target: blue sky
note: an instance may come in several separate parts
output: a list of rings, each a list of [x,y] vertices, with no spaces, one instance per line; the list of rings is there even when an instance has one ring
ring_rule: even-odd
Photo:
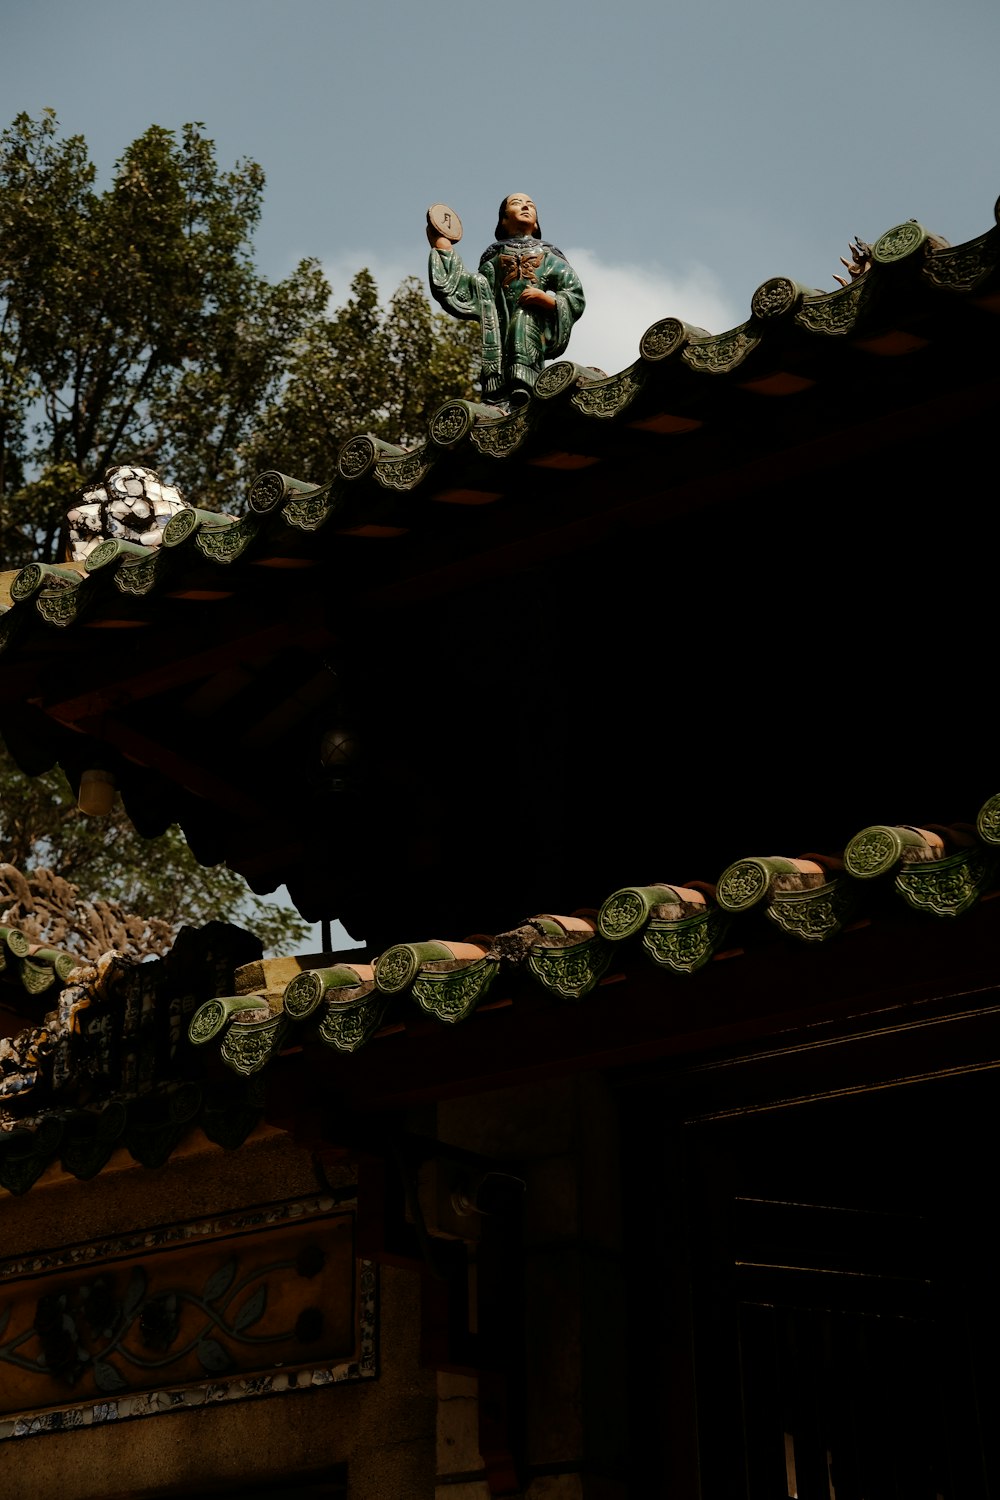
[[[533,194],[544,233],[570,255],[584,282],[589,308],[573,333],[569,356],[614,372],[635,360],[644,328],[670,314],[720,332],[746,319],[755,286],[777,274],[829,290],[850,236],[870,239],[911,216],[955,244],[989,229],[1000,184],[999,5],[996,0],[823,0],[618,0],[600,5],[553,0],[423,0],[54,0],[0,0],[0,119],[53,106],[66,133],[82,133],[105,182],[123,148],[152,123],[175,129],[191,119],[203,122],[225,167],[248,155],[265,167],[268,188],[256,248],[260,269],[277,279],[307,254],[323,261],[339,301],[358,267],[370,266],[387,297],[405,274],[426,275],[425,209],[433,201],[448,201],[464,219],[469,260],[491,240],[499,199],[514,190]]]
[[[445,199],[462,215],[470,259],[490,240],[500,196],[519,189],[535,196],[544,232],[570,255],[584,279],[589,309],[573,334],[570,356],[615,371],[635,359],[642,330],[658,317],[675,314],[718,332],[745,319],[755,287],[774,274],[829,289],[851,235],[872,238],[910,216],[957,244],[989,228],[998,191],[1000,7],[995,0],[955,0],[950,8],[923,0],[684,0],[619,0],[614,4],[367,0],[0,0],[0,117],[54,106],[67,133],[83,132],[105,177],[125,145],[149,125],[203,121],[225,166],[248,154],[266,170],[268,191],[256,248],[261,269],[277,278],[305,254],[321,258],[341,298],[355,269],[368,264],[387,296],[405,273],[425,275],[424,213],[428,202]]]

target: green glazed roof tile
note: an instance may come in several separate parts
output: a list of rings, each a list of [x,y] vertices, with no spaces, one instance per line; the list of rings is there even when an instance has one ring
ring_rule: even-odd
[[[714,958],[739,956],[743,923],[749,932],[759,906],[784,933],[811,948],[833,941],[848,922],[885,920],[879,889],[924,921],[960,916],[998,886],[997,827],[998,796],[981,808],[977,832],[874,824],[850,841],[843,874],[834,856],[823,857],[833,874],[806,868],[819,860],[758,859],[736,862],[719,879],[720,894],[749,871],[759,876],[765,895],[717,906],[702,886],[659,884],[618,888],[597,916],[540,914],[493,938],[464,943],[430,941],[392,945],[369,962],[352,957],[306,969],[300,960],[267,960],[294,971],[282,994],[225,994],[205,997],[189,1022],[190,1052],[171,1044],[168,1003],[153,1011],[163,1021],[132,1035],[123,998],[133,989],[170,999],[177,982],[171,978],[171,955],[152,966],[113,964],[77,968],[64,989],[72,955],[31,946],[17,929],[0,927],[0,956],[7,964],[1,983],[23,985],[25,974],[47,973],[53,1008],[45,1023],[0,1041],[0,1184],[23,1193],[58,1155],[68,1171],[85,1178],[100,1170],[121,1141],[142,1164],[160,1164],[195,1124],[221,1144],[238,1145],[260,1117],[259,1080],[285,1047],[315,1038],[319,1052],[350,1054],[401,1027],[385,1025],[390,1005],[447,1027],[470,1020],[486,999],[508,1005],[511,985],[521,998],[604,1006],[603,981],[627,978],[633,964],[663,973],[665,983],[699,984],[697,976]],[[227,1092],[184,1073],[193,1057],[220,1064],[231,1081]],[[628,1034],[628,988],[613,990],[617,1028]],[[232,977],[258,971],[243,950]],[[739,986],[740,963],[725,966],[727,981]],[[873,872],[895,876],[890,886],[871,881]]]

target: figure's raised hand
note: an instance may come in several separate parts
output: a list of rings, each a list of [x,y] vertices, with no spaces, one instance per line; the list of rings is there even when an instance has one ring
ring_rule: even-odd
[[[461,219],[457,213],[446,204],[437,203],[431,205],[427,211],[427,238],[432,247],[439,250],[448,251],[462,238],[463,231]]]

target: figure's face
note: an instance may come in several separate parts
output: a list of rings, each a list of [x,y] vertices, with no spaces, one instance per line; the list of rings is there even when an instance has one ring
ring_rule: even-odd
[[[522,193],[508,195],[502,222],[507,235],[531,235],[537,226],[537,212],[533,201],[530,196]]]

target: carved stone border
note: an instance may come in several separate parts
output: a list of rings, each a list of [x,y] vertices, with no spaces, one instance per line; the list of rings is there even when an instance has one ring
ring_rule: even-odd
[[[180,1390],[133,1393],[97,1402],[0,1419],[0,1442],[24,1437],[72,1431],[133,1418],[187,1410],[227,1401],[251,1399],[378,1377],[377,1341],[378,1325],[378,1277],[376,1263],[362,1259],[357,1262],[360,1360],[298,1371],[279,1370],[269,1374],[244,1376],[189,1385]],[[5,1282],[48,1271],[98,1269],[104,1261],[146,1250],[287,1223],[349,1209],[351,1204],[326,1195],[269,1204],[159,1227],[139,1229],[113,1238],[17,1256],[0,1261],[0,1293]]]

